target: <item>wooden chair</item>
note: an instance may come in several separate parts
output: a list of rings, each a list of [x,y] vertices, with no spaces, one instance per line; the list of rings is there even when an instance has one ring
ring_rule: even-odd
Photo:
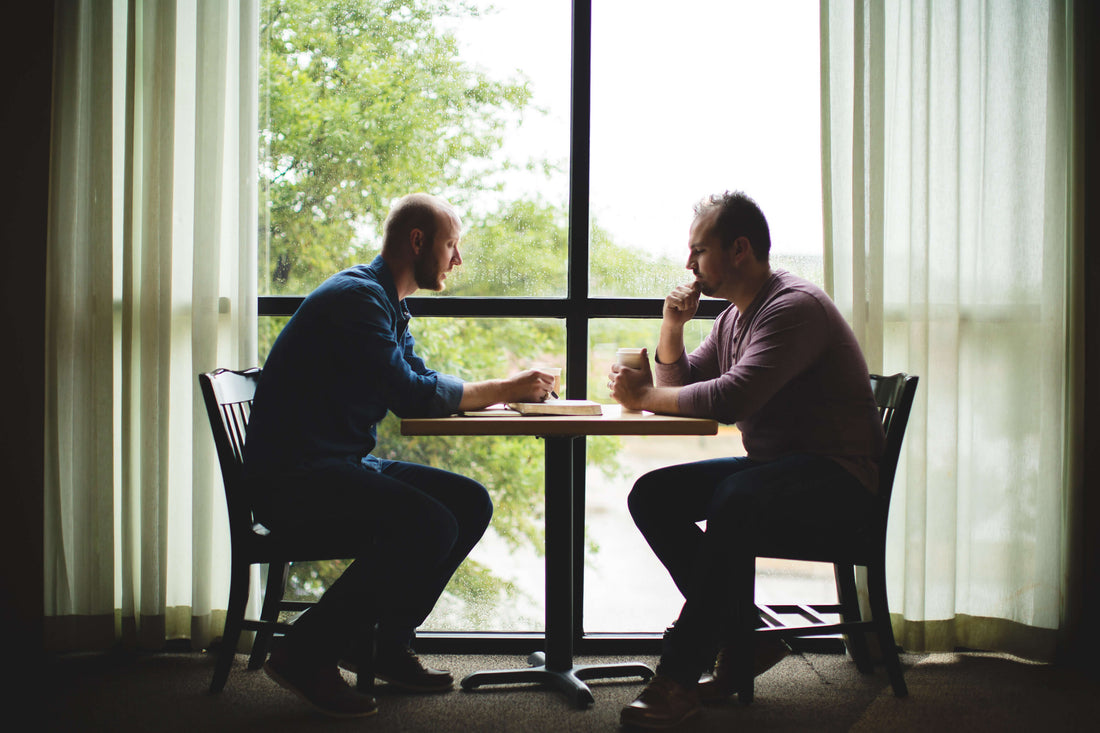
[[[299,538],[278,536],[254,520],[249,500],[241,483],[244,445],[252,401],[261,373],[259,367],[242,371],[220,369],[198,376],[214,438],[224,485],[229,518],[231,545],[230,593],[225,626],[210,691],[216,693],[222,690],[227,680],[241,632],[248,629],[256,632],[248,665],[248,669],[259,669],[266,660],[269,643],[273,635],[285,633],[290,625],[277,621],[281,611],[306,611],[312,602],[288,601],[283,599],[291,561],[314,561],[351,558],[355,556],[354,548],[340,545],[340,538]],[[268,577],[259,619],[244,619],[248,599],[250,567],[254,564],[267,564]],[[359,674],[361,688],[373,684],[373,674]]]
[[[907,692],[888,612],[885,567],[885,541],[892,488],[901,448],[919,377],[899,373],[892,376],[870,375],[871,383],[886,435],[886,444],[879,468],[879,487],[875,517],[865,531],[851,536],[839,536],[824,527],[822,537],[782,538],[767,546],[756,547],[751,561],[754,569],[756,557],[833,563],[838,601],[834,604],[755,604],[755,578],[741,589],[742,618],[755,622],[754,610],[763,622],[763,627],[745,630],[756,642],[772,636],[785,639],[846,633],[851,654],[861,673],[874,671],[865,633],[875,632],[895,696],[904,697]],[[740,661],[738,698],[743,705],[753,701],[754,672],[752,654],[745,654]],[[862,619],[855,583],[855,566],[865,566],[872,619]],[[840,616],[840,623],[830,622],[824,615]]]

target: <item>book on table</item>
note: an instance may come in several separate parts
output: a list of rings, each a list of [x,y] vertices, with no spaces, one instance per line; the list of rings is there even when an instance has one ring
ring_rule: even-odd
[[[520,402],[508,403],[507,407],[524,415],[554,415],[577,416],[597,416],[602,415],[602,406],[598,403],[590,400],[578,399],[560,399],[552,398],[542,402]]]
[[[463,416],[480,417],[520,416],[527,415],[558,416],[597,416],[602,415],[602,406],[598,403],[590,400],[568,399],[549,399],[543,402],[515,402],[490,406],[482,410],[464,411]]]

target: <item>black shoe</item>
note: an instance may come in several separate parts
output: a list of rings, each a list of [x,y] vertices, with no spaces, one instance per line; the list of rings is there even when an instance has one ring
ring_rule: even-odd
[[[373,696],[361,694],[350,687],[334,665],[315,666],[293,659],[284,648],[275,648],[264,666],[265,673],[279,685],[295,694],[320,712],[335,718],[351,718],[371,716],[377,713],[377,702]]]
[[[698,694],[695,689],[686,687],[666,676],[657,675],[631,704],[622,709],[620,719],[621,725],[655,729],[669,728],[678,725],[702,709]]]
[[[725,647],[718,652],[713,672],[703,676],[696,687],[701,701],[705,703],[717,702],[729,698],[738,691],[737,673],[735,666],[739,660],[733,648]],[[791,652],[782,640],[773,639],[755,644],[753,666],[754,676],[759,676],[777,664]]]
[[[450,672],[427,667],[410,648],[405,647],[395,651],[385,653],[379,652],[374,664],[374,676],[379,679],[400,690],[408,692],[443,692],[452,690],[454,686],[454,678]],[[347,663],[342,661],[341,666],[348,670]]]

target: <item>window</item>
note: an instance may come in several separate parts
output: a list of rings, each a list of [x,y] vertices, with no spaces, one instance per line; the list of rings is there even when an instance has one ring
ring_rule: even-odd
[[[410,298],[417,344],[432,367],[471,379],[489,378],[541,361],[563,364],[568,396],[608,401],[604,378],[617,346],[655,345],[662,298],[673,285],[685,281],[686,235],[694,202],[707,193],[740,187],[758,199],[772,226],[774,263],[821,282],[821,222],[817,3],[770,4],[739,0],[687,0],[678,4],[618,1],[533,3],[521,0],[466,4],[437,0],[395,4],[379,1],[264,0],[262,14],[260,315],[262,356],[300,299],[332,272],[377,254],[382,220],[392,199],[415,189],[448,197],[464,215],[463,266],[443,294]],[[467,473],[477,456],[498,506],[492,532],[473,554],[425,628],[441,631],[539,631],[542,623],[541,506],[542,448],[537,440],[402,441],[394,453],[430,452],[437,462]],[[574,460],[585,461],[586,539],[583,628],[589,632],[659,632],[673,619],[681,600],[628,518],[625,496],[636,476],[653,466],[741,451],[736,429],[728,428],[718,439],[590,438]],[[702,339],[724,302],[707,301],[688,335],[689,348]],[[302,568],[297,582],[302,591],[315,591],[314,570]],[[389,450],[384,426],[379,450]]]

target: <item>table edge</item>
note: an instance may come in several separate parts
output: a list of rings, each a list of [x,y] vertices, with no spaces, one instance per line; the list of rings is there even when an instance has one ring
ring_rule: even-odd
[[[474,435],[495,436],[579,437],[589,435],[684,435],[707,436],[717,435],[719,424],[715,419],[657,415],[648,415],[644,417],[571,416],[449,417],[441,418],[406,418],[401,420],[401,435],[410,437],[419,436]]]

